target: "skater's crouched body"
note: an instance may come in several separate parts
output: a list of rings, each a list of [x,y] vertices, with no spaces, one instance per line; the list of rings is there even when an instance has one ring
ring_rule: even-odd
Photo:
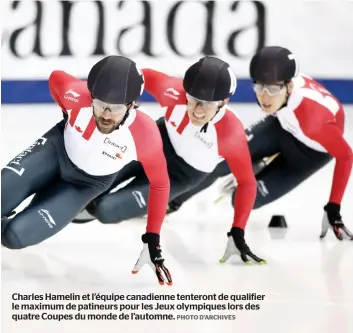
[[[117,174],[102,176],[92,176],[79,169],[71,162],[64,148],[64,137],[65,119],[55,126],[29,147],[16,157],[3,168],[1,176],[2,180],[2,216],[7,216],[2,221],[2,245],[12,249],[18,249],[37,244],[55,234],[67,225],[70,221],[90,200],[109,188]],[[14,217],[10,217],[12,211],[23,201],[34,193],[35,195],[26,209]]]

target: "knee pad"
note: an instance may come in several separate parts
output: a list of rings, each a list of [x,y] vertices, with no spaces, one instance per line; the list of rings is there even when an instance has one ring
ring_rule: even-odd
[[[2,245],[7,248],[10,249],[21,249],[27,247],[23,245],[20,240],[16,233],[12,230],[11,225],[9,225],[4,231],[2,234],[1,241]]]

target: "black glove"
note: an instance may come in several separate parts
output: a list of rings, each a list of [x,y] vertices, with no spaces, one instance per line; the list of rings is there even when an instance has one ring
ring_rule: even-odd
[[[353,241],[353,234],[347,229],[342,221],[342,218],[340,214],[340,205],[333,203],[328,203],[324,208],[324,214],[322,222],[322,230],[320,238],[324,238],[326,235],[329,228],[332,229],[337,239],[342,240],[345,238]]]
[[[142,236],[142,240],[144,244],[143,248],[137,261],[132,271],[133,274],[136,274],[141,269],[143,265],[147,264],[154,270],[160,284],[163,285],[165,281],[168,285],[172,285],[172,278],[170,274],[168,269],[164,265],[164,259],[161,254],[160,235],[153,233],[147,233]]]
[[[223,256],[220,260],[221,263],[225,263],[233,254],[238,254],[241,258],[245,264],[252,264],[250,260],[246,257],[248,256],[256,262],[260,264],[267,264],[266,260],[260,258],[253,254],[246,243],[244,237],[244,230],[240,228],[236,227],[232,227],[231,231],[227,233],[228,239],[227,245]]]

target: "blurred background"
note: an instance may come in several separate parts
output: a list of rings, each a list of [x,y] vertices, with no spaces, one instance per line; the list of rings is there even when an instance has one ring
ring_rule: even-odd
[[[1,0],[1,10],[3,17],[2,48],[2,104],[15,103],[52,103],[46,82],[52,70],[64,70],[77,77],[85,79],[92,65],[106,55],[118,54],[133,58],[140,67],[149,67],[182,77],[187,68],[205,54],[217,56],[229,62],[239,79],[237,92],[233,98],[234,102],[253,103],[254,99],[249,79],[248,67],[252,54],[265,45],[279,45],[289,48],[298,58],[301,71],[322,81],[343,103],[353,103],[353,2],[346,0],[312,1],[292,0],[251,1],[65,1],[17,1]],[[142,101],[151,101],[151,97],[144,93]]]

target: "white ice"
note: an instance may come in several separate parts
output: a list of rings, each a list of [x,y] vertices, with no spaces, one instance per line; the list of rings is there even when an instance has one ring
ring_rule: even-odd
[[[227,332],[268,333],[353,333],[353,242],[338,242],[330,232],[324,241],[319,239],[323,206],[329,198],[334,162],[331,163],[285,197],[266,207],[252,213],[246,231],[247,242],[256,255],[266,258],[269,264],[262,266],[244,266],[237,257],[224,264],[219,264],[226,242],[226,234],[232,223],[232,211],[229,197],[217,205],[213,203],[217,196],[217,183],[185,204],[180,211],[168,217],[163,226],[161,242],[166,264],[173,276],[174,285],[170,287],[158,285],[152,271],[146,266],[138,275],[132,275],[131,270],[142,248],[140,238],[145,228],[145,221],[141,219],[108,226],[94,222],[82,225],[71,224],[55,236],[39,245],[19,251],[2,250],[2,327],[6,333],[28,332],[105,333],[119,332],[124,333],[146,332],[191,333]],[[217,312],[221,314],[235,314],[237,319],[233,321],[79,321],[11,321],[11,295],[16,292],[23,293],[49,293],[60,294],[72,292],[82,294],[91,292],[112,293],[147,293],[152,292],[160,294],[193,293],[201,294],[224,293],[228,294],[255,293],[267,295],[258,311]],[[52,105],[14,106],[2,106],[2,148],[1,161],[3,166],[13,157],[61,119],[61,111]],[[353,229],[353,174],[342,204],[342,214],[347,225]],[[233,105],[246,125],[258,118],[260,114],[256,106]],[[284,230],[270,230],[267,225],[272,214],[285,214],[289,227]],[[347,136],[353,146],[353,107],[346,107],[347,121]],[[146,108],[155,113],[159,111],[154,104],[145,104]],[[206,311],[186,313],[181,310],[180,314],[211,314]]]

